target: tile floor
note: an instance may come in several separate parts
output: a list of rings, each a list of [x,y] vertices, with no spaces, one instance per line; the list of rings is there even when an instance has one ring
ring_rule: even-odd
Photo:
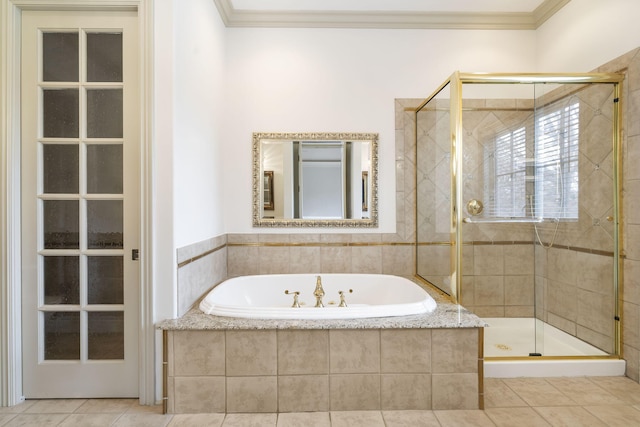
[[[79,426],[83,427],[110,426],[162,427],[166,426],[249,427],[321,426],[368,427],[400,426],[415,427],[424,426],[433,427],[558,426],[640,426],[640,384],[624,377],[566,377],[562,378],[541,378],[485,379],[485,410],[435,411],[373,411],[265,414],[201,414],[161,415],[161,408],[140,406],[132,399],[109,399],[31,400],[14,407],[0,409],[0,426]]]

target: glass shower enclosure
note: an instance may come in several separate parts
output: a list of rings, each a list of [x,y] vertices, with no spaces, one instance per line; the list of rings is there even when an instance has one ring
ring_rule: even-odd
[[[615,357],[620,354],[618,286],[621,272],[620,241],[620,102],[622,74],[485,74],[456,72],[415,110],[416,153],[416,275],[451,296],[457,302],[486,320],[490,326],[485,333],[485,357]]]

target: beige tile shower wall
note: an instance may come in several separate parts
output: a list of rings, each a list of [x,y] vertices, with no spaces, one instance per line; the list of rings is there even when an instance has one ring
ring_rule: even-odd
[[[226,234],[178,249],[177,253],[178,271],[178,315],[182,316],[210,289],[227,278],[227,261]]]
[[[534,249],[532,244],[477,244],[465,248],[463,252],[463,269],[465,273],[463,279],[462,304],[481,317],[532,317],[534,313]]]
[[[612,257],[608,256],[555,248],[546,249],[538,245],[536,249],[536,264],[537,317],[542,320],[609,353],[614,353],[615,322],[613,318],[614,292],[612,281],[613,273]]]
[[[640,381],[640,217],[640,119],[640,52],[638,48],[606,64],[595,71],[607,72],[622,71],[627,75],[623,86],[622,102],[623,116],[623,172],[622,205],[623,213],[623,248],[625,255],[623,273],[623,283],[621,295],[623,304],[622,309],[622,350],[626,363],[626,375],[636,381]]]
[[[302,412],[306,411],[476,409],[480,406],[482,353],[479,347],[479,329],[402,329],[398,330],[261,330],[215,331],[169,331],[167,335],[168,357],[168,410],[172,413],[247,412]]]

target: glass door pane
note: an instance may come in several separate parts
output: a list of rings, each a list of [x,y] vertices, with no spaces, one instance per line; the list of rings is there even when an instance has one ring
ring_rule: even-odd
[[[451,209],[451,151],[449,86],[447,85],[416,113],[416,136],[417,152],[416,156],[417,182],[417,247],[416,268],[417,274],[449,295],[454,295],[451,287],[456,285],[452,280]]]
[[[43,293],[41,310],[44,332],[43,359],[48,360],[124,359],[124,277],[123,260],[124,236],[123,185],[123,100],[122,33],[44,32],[42,36],[42,136],[40,140],[42,236]]]
[[[43,53],[42,64],[42,80],[46,82],[79,82],[79,32],[44,32],[42,36],[42,49]]]
[[[614,269],[616,261],[615,213],[614,136],[614,85],[606,83],[581,85],[536,85],[536,102],[535,187],[534,202],[537,215],[546,220],[535,227],[537,289],[541,294],[536,312],[539,330],[544,329],[544,333],[538,333],[538,348],[543,355],[556,356],[606,355],[615,353],[615,286]]]
[[[532,85],[502,84],[464,84],[462,92],[462,132],[463,144],[462,181],[463,243],[466,255],[463,259],[463,295],[468,295],[465,306],[485,320],[490,326],[485,331],[485,357],[521,357],[536,353],[535,287],[535,269],[533,231],[533,217],[530,203],[534,188],[531,179],[534,105]]]

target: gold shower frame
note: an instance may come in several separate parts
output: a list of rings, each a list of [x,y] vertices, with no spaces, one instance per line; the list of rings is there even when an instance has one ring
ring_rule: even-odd
[[[620,283],[622,283],[622,223],[621,218],[622,184],[622,152],[621,148],[622,138],[621,96],[622,92],[621,86],[625,75],[616,73],[469,73],[456,71],[414,110],[416,115],[449,84],[450,96],[451,157],[450,161],[451,179],[451,207],[450,242],[441,242],[451,247],[451,261],[450,272],[451,282],[450,297],[456,302],[461,301],[462,277],[462,253],[463,245],[457,243],[462,241],[462,228],[457,225],[463,223],[463,209],[465,205],[462,198],[463,178],[463,142],[464,134],[462,126],[462,84],[532,84],[536,83],[559,84],[580,84],[609,83],[614,85],[613,127],[612,144],[614,163],[613,167],[614,219],[614,266],[613,271],[615,308],[614,355],[604,357],[618,358],[622,356],[621,313],[621,298]],[[414,276],[421,281],[427,281],[417,274],[417,251],[416,251]],[[574,356],[542,357],[546,359],[558,359],[577,358]],[[417,229],[417,202],[416,205],[416,250],[419,245]],[[417,189],[418,178],[416,167],[415,188]],[[512,359],[531,359],[528,357],[517,357]],[[417,128],[417,116],[415,122]]]

